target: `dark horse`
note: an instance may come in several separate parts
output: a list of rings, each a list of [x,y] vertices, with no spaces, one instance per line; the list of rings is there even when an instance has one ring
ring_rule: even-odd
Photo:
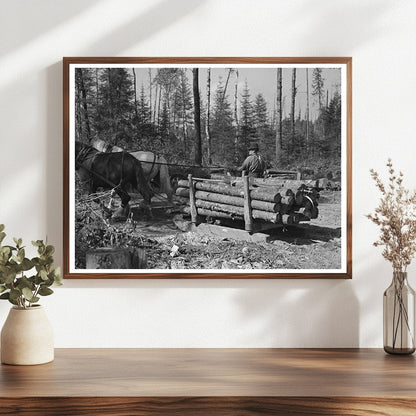
[[[130,187],[138,190],[143,197],[145,203],[149,208],[152,196],[154,195],[144,175],[140,162],[134,157],[127,152],[105,153],[100,152],[91,146],[78,141],[75,141],[75,167],[82,184],[86,187],[89,193],[95,193],[99,187],[106,189],[114,189],[121,199],[122,207],[126,207],[131,198],[127,191]]]

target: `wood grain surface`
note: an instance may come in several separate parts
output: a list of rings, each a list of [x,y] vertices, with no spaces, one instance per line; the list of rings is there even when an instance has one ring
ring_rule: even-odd
[[[57,349],[55,362],[39,366],[0,366],[0,414],[37,415],[187,415],[344,415],[416,415],[416,364],[413,356],[390,356],[377,349],[120,349]]]

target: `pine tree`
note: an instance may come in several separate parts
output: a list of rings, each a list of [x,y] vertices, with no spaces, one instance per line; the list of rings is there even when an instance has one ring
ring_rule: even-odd
[[[220,79],[215,92],[214,100],[212,111],[211,125],[212,147],[212,157],[215,164],[233,164],[233,141],[235,133],[233,123],[233,115],[230,102],[228,100],[227,96],[224,96],[224,86],[221,79]]]
[[[322,75],[322,68],[314,68],[312,75],[312,95],[317,98],[318,102],[319,110],[321,110],[323,105],[324,89],[324,79]]]
[[[76,140],[79,140],[88,143],[95,134],[95,127],[94,122],[96,115],[96,103],[97,97],[95,81],[95,72],[87,68],[77,68],[75,72],[75,116],[76,126],[75,130]]]
[[[320,141],[320,149],[323,156],[328,159],[340,159],[341,155],[341,95],[337,90],[323,114],[323,121],[325,134],[324,139]]]
[[[240,109],[241,113],[240,120],[240,139],[241,137],[240,145],[240,149],[241,156],[247,153],[250,141],[254,139],[256,131],[255,126],[255,118],[250,93],[247,82],[246,81],[243,89]]]
[[[260,93],[255,97],[254,108],[253,106],[254,114],[254,122],[256,130],[257,130],[257,134],[263,130],[267,125],[267,121],[268,115],[267,105],[266,101],[261,93]]]
[[[167,100],[164,100],[162,106],[161,114],[160,115],[159,130],[159,134],[162,144],[166,144],[167,141],[169,137],[170,125],[169,115],[168,108]]]
[[[130,147],[135,134],[132,121],[135,115],[133,82],[129,73],[123,68],[106,68],[102,73],[100,77],[102,95],[98,110],[99,116],[97,123],[97,128],[98,132],[103,139],[108,141],[112,144],[118,145],[122,147]]]
[[[187,153],[189,144],[188,141],[188,135],[189,125],[192,124],[193,118],[193,114],[192,112],[193,108],[192,93],[189,81],[186,73],[187,69],[180,69],[179,78],[179,83],[173,94],[173,105],[172,112],[173,114],[175,134],[181,137],[182,149],[185,154]]]

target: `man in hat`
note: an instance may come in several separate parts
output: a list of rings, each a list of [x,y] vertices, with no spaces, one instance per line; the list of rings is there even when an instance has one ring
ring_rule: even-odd
[[[257,178],[262,177],[266,166],[265,160],[263,158],[258,152],[259,151],[259,147],[257,143],[253,143],[249,148],[249,153],[248,157],[244,160],[243,164],[237,169],[242,172],[243,170],[247,172],[248,176]]]

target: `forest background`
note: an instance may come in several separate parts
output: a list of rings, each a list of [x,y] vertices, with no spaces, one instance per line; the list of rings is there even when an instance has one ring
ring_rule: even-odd
[[[251,144],[258,143],[269,168],[303,171],[315,177],[329,176],[339,178],[341,174],[341,70],[337,68],[197,68],[77,68],[75,74],[75,139],[87,143],[96,137],[130,151],[145,150],[164,155],[168,162],[174,165],[223,167],[231,172],[242,163]]]

